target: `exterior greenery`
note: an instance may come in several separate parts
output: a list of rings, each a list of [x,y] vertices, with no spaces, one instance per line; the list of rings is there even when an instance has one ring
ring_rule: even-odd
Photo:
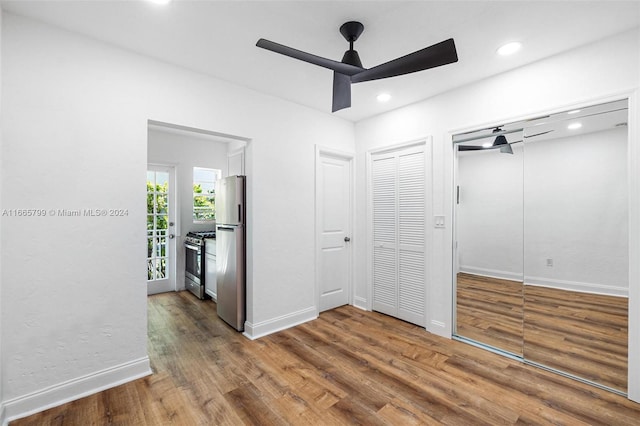
[[[168,182],[157,183],[147,180],[147,249],[148,281],[165,278],[167,273],[167,255],[168,207]],[[204,191],[200,184],[194,183],[193,188],[194,199],[193,204],[193,221],[215,221],[215,190]]]
[[[194,197],[193,208],[193,221],[211,221],[215,220],[215,189],[212,189],[207,192],[204,192],[200,184],[194,183],[193,188]]]
[[[166,277],[166,248],[167,240],[166,235],[168,227],[168,182],[161,184],[155,184],[147,180],[147,222],[148,280],[161,279]]]

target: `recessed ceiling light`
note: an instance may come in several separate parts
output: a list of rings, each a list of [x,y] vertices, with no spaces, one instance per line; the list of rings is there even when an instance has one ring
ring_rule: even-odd
[[[570,130],[574,130],[578,129],[582,127],[582,124],[578,122],[576,122],[568,125],[567,128]]]
[[[522,45],[520,42],[510,42],[500,47],[497,51],[498,54],[502,56],[510,55],[515,53],[521,49]]]
[[[484,148],[488,148],[492,146],[492,142],[487,142],[483,144],[482,147]]]
[[[573,110],[566,113],[568,114],[575,114],[580,112],[581,110],[579,109],[575,109],[577,110]]]
[[[390,100],[391,99],[391,95],[387,93],[382,93],[378,95],[376,99],[380,102],[386,102]]]

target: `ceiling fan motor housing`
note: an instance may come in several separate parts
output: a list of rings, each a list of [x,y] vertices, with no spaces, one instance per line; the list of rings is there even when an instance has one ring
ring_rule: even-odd
[[[351,43],[355,42],[357,40],[364,30],[364,27],[362,23],[355,21],[350,21],[343,24],[340,28],[340,32],[347,41]]]

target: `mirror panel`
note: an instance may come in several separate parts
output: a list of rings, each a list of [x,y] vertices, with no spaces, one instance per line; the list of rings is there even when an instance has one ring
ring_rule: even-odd
[[[525,300],[524,321],[524,358],[531,362],[541,364],[619,391],[627,392],[627,326],[628,264],[627,111],[626,100],[585,109],[577,113],[555,115],[555,123],[525,130],[524,217]],[[545,126],[552,132],[529,138]]]
[[[520,356],[523,354],[523,250],[523,153],[522,132],[518,130],[502,135],[511,149],[491,148],[498,137],[493,134],[458,143],[456,219],[457,260],[456,313],[456,335]]]
[[[627,99],[530,119],[454,136],[456,163],[455,254],[454,258],[455,306],[455,336],[520,357],[526,361],[623,394],[627,390],[628,300],[629,267],[628,242],[628,103]],[[500,134],[507,138],[498,143]]]

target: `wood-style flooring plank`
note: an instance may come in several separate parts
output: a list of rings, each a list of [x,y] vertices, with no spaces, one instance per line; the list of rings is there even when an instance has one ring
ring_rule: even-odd
[[[216,317],[216,303],[197,299],[187,292],[149,296],[149,353],[154,372],[151,376],[15,421],[12,425],[243,425],[522,425],[526,424],[581,425],[640,425],[640,405],[625,398],[465,344],[433,335],[414,325],[383,315],[346,306],[322,313],[318,319],[253,341],[248,340]]]
[[[517,282],[463,273],[459,273],[457,279],[457,335],[465,337],[501,349],[534,362],[625,392],[627,388],[628,338],[628,302],[626,298],[584,293],[527,285]]]

